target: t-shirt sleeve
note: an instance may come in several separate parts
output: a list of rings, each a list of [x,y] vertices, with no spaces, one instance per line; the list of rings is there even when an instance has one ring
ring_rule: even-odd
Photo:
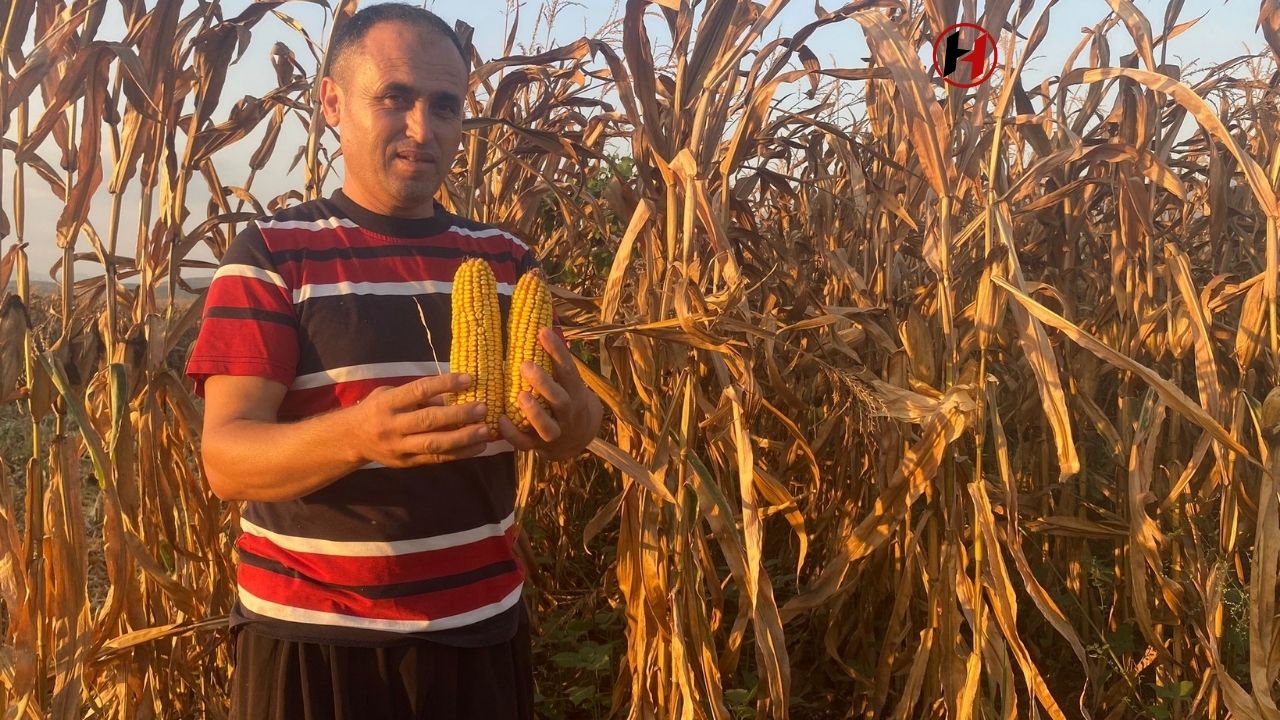
[[[275,266],[260,230],[255,224],[240,232],[229,246],[207,290],[201,325],[184,373],[194,381],[196,395],[204,398],[204,382],[209,376],[221,374],[264,377],[289,386],[295,378],[298,356],[298,324],[293,305],[293,293]]]

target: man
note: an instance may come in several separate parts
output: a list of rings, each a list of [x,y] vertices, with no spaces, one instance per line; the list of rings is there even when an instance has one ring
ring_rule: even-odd
[[[208,291],[204,321],[186,371],[206,401],[202,453],[210,488],[222,499],[245,502],[238,542],[237,600],[231,618],[235,655],[232,685],[233,718],[531,718],[533,690],[528,629],[520,596],[524,576],[512,550],[516,449],[562,459],[579,454],[600,428],[601,402],[583,383],[561,338],[548,329],[539,338],[556,365],[551,375],[528,363],[522,370],[548,409],[526,394],[520,399],[534,429],[524,434],[503,416],[499,437],[491,437],[479,403],[447,407],[443,396],[464,389],[473,379],[446,372],[450,342],[450,282],[455,268],[468,256],[486,257],[498,279],[504,316],[516,278],[538,264],[527,246],[506,232],[452,215],[432,200],[459,149],[468,71],[461,43],[448,25],[420,7],[372,5],[351,17],[331,46],[331,71],[319,87],[325,120],[339,131],[345,168],[342,190],[259,221],[234,238]]]

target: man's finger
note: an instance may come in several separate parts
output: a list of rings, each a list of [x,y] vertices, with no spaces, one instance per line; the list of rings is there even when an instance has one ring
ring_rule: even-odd
[[[488,445],[487,441],[466,446],[448,453],[427,455],[421,456],[429,462],[437,462],[462,459],[474,457],[484,452]]]
[[[538,436],[545,442],[553,442],[561,436],[561,427],[548,411],[541,406],[530,393],[521,392],[518,397],[521,408]]]
[[[567,345],[552,328],[545,328],[539,331],[539,339],[543,347],[549,354],[553,364],[555,379],[563,386],[570,389],[584,384],[578,371],[572,354]]]
[[[544,398],[559,415],[570,408],[571,397],[566,389],[541,368],[531,361],[526,361],[521,366],[522,376],[540,396]]]
[[[516,450],[525,451],[534,449],[537,445],[537,438],[529,434],[520,431],[506,415],[502,415],[499,419],[499,430],[501,437],[513,446]]]
[[[474,444],[484,444],[492,439],[487,426],[481,422],[452,430],[427,432],[407,435],[402,438],[402,453],[406,455],[448,455]]]
[[[393,410],[414,410],[424,406],[444,405],[444,394],[461,392],[471,386],[471,375],[459,373],[445,373],[421,378],[397,387],[393,391],[395,395],[391,402]]]
[[[482,421],[485,416],[485,407],[483,403],[472,402],[459,405],[438,406],[433,405],[401,415],[403,434],[420,433],[453,428]]]

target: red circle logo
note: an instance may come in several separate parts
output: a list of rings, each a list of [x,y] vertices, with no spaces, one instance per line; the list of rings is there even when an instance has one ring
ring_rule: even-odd
[[[998,51],[994,37],[982,26],[973,23],[961,22],[946,28],[933,42],[933,69],[947,84],[962,88],[972,88],[987,81],[998,64]]]

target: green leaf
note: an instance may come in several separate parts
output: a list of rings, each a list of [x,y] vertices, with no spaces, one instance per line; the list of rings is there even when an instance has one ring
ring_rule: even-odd
[[[606,645],[600,645],[592,643],[586,645],[579,651],[585,668],[596,671],[604,670],[608,668],[611,654],[611,648]]]
[[[596,693],[595,687],[590,686],[578,686],[570,689],[568,697],[570,701],[577,706],[583,705],[585,701],[594,697]]]
[[[581,658],[578,653],[561,652],[553,655],[551,659],[553,663],[561,667],[578,669],[583,667]]]
[[[1195,688],[1194,682],[1189,680],[1184,680],[1173,686],[1160,686],[1156,687],[1156,694],[1160,697],[1173,700],[1191,698]]]
[[[1135,649],[1134,628],[1131,623],[1126,623],[1119,626],[1116,631],[1108,640],[1114,650],[1117,654],[1125,654],[1132,653]]]

